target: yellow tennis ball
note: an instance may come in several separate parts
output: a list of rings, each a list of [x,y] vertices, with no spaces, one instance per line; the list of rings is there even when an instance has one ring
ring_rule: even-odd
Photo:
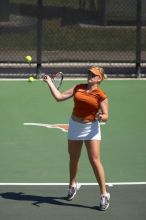
[[[32,57],[30,55],[26,55],[28,56],[25,56],[25,59],[27,62],[31,62],[32,61]]]
[[[28,80],[28,82],[33,82],[34,80],[34,78],[33,77],[29,77]]]

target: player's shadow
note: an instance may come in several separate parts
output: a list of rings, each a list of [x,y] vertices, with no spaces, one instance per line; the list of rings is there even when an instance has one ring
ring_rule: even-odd
[[[29,195],[25,194],[22,192],[17,192],[19,193],[13,192],[4,192],[6,193],[1,193],[0,196],[5,199],[11,200],[24,201],[28,201],[32,202],[32,205],[34,205],[38,207],[40,207],[40,205],[44,203],[47,204],[63,206],[70,206],[74,207],[83,208],[93,209],[100,210],[98,206],[89,206],[77,204],[73,204],[72,202],[68,202],[66,198],[67,197],[58,197],[46,196],[48,197],[43,196]]]

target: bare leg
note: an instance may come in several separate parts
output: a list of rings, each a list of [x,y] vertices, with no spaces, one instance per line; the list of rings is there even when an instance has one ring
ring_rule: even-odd
[[[83,141],[69,140],[68,141],[68,150],[70,158],[69,166],[70,178],[70,186],[75,186],[77,181],[76,179],[78,168],[79,170],[79,160],[80,156],[83,143]]]
[[[85,141],[86,149],[87,147],[88,156],[96,177],[97,181],[99,184],[101,194],[105,194],[106,192],[105,178],[104,169],[102,164],[100,160],[100,141],[98,140],[88,140],[90,141]]]

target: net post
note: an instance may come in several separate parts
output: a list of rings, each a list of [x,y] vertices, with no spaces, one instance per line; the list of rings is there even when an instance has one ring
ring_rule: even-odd
[[[43,20],[42,16],[43,0],[38,0],[37,5],[37,62],[36,73],[36,77],[39,78],[40,78],[41,60],[42,62],[42,24]]]
[[[141,37],[142,21],[142,2],[141,0],[137,0],[137,5],[136,9],[137,7],[136,23],[136,74],[137,78],[141,78]]]

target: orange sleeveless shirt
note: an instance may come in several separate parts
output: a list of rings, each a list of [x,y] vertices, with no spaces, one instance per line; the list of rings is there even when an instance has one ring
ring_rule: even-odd
[[[107,95],[99,88],[97,88],[91,91],[92,92],[87,92],[86,87],[87,89],[87,84],[80,84],[76,86],[74,90],[74,106],[73,110],[72,115],[80,118],[84,120],[94,121],[96,117],[96,115],[98,111],[100,106],[100,102],[107,98]]]

